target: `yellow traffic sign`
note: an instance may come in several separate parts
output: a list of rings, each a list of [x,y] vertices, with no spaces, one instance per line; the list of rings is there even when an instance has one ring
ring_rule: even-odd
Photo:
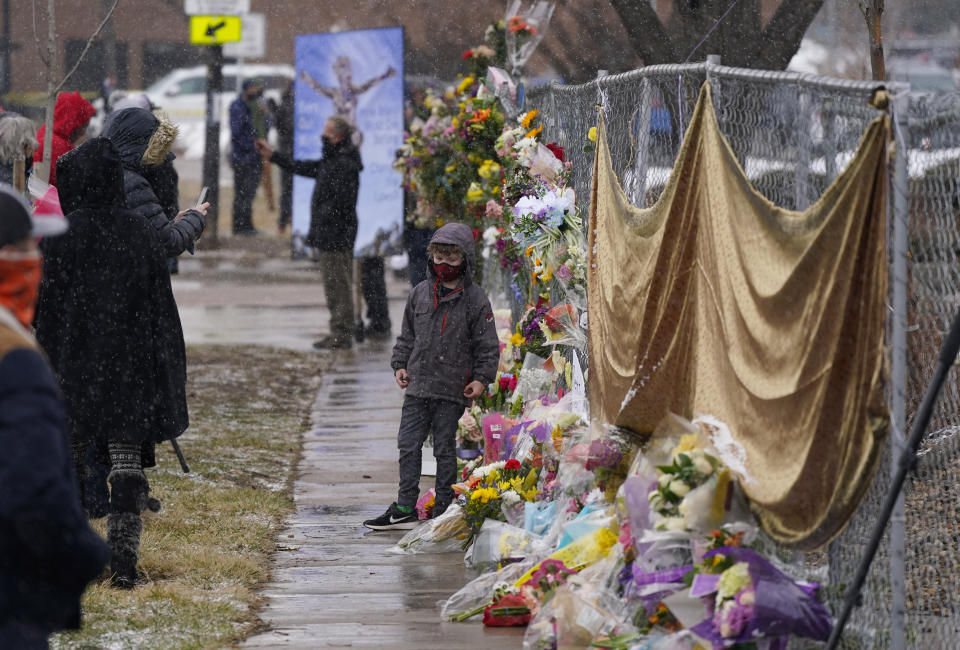
[[[230,42],[238,42],[242,40],[242,20],[241,16],[221,15],[192,15],[190,19],[190,43],[197,45],[217,45]]]

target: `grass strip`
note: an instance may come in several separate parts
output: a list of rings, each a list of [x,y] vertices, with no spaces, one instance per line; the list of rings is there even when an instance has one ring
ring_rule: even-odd
[[[53,648],[219,648],[248,636],[260,629],[258,587],[269,578],[270,558],[285,517],[293,510],[292,484],[311,407],[319,382],[321,355],[254,346],[192,346],[187,348],[190,429],[179,439],[192,473],[183,475],[169,442],[157,448],[158,467],[147,470],[152,495],[162,500],[162,510],[159,514],[144,513],[144,531],[141,544],[140,585],[128,592],[109,587],[106,573],[88,588],[83,600],[84,626],[80,631],[58,634],[50,639]],[[105,536],[105,518],[93,522],[96,529]]]

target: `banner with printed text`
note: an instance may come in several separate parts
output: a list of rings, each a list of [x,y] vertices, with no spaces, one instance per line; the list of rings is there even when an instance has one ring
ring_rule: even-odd
[[[295,40],[295,104],[294,157],[301,160],[314,160],[322,157],[321,133],[327,118],[336,115],[343,117],[356,127],[355,141],[359,147],[364,168],[361,173],[357,210],[359,225],[356,246],[357,251],[373,242],[378,229],[388,230],[403,223],[402,177],[392,166],[396,150],[402,145],[403,133],[403,27],[384,28],[297,36]],[[313,178],[298,177],[294,178],[293,201],[293,232],[304,236],[309,228]]]

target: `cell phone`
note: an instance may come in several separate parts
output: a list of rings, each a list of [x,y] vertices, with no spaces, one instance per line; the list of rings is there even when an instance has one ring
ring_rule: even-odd
[[[209,189],[208,186],[203,186],[202,188],[195,206],[198,210],[204,202]]]

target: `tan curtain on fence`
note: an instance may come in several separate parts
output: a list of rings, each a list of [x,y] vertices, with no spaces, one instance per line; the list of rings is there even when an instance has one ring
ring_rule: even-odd
[[[590,373],[588,388],[593,419],[649,433],[669,411],[684,415],[711,414],[728,424],[736,440],[746,448],[748,479],[743,485],[766,532],[781,543],[801,549],[818,548],[838,533],[854,511],[873,474],[889,417],[884,398],[884,305],[887,289],[885,254],[885,186],[889,121],[881,116],[869,125],[854,159],[814,206],[803,212],[780,209],[754,190],[719,130],[708,84],[704,85],[671,178],[656,205],[643,211],[629,204],[613,171],[602,118],[599,124],[590,220],[589,327]]]

